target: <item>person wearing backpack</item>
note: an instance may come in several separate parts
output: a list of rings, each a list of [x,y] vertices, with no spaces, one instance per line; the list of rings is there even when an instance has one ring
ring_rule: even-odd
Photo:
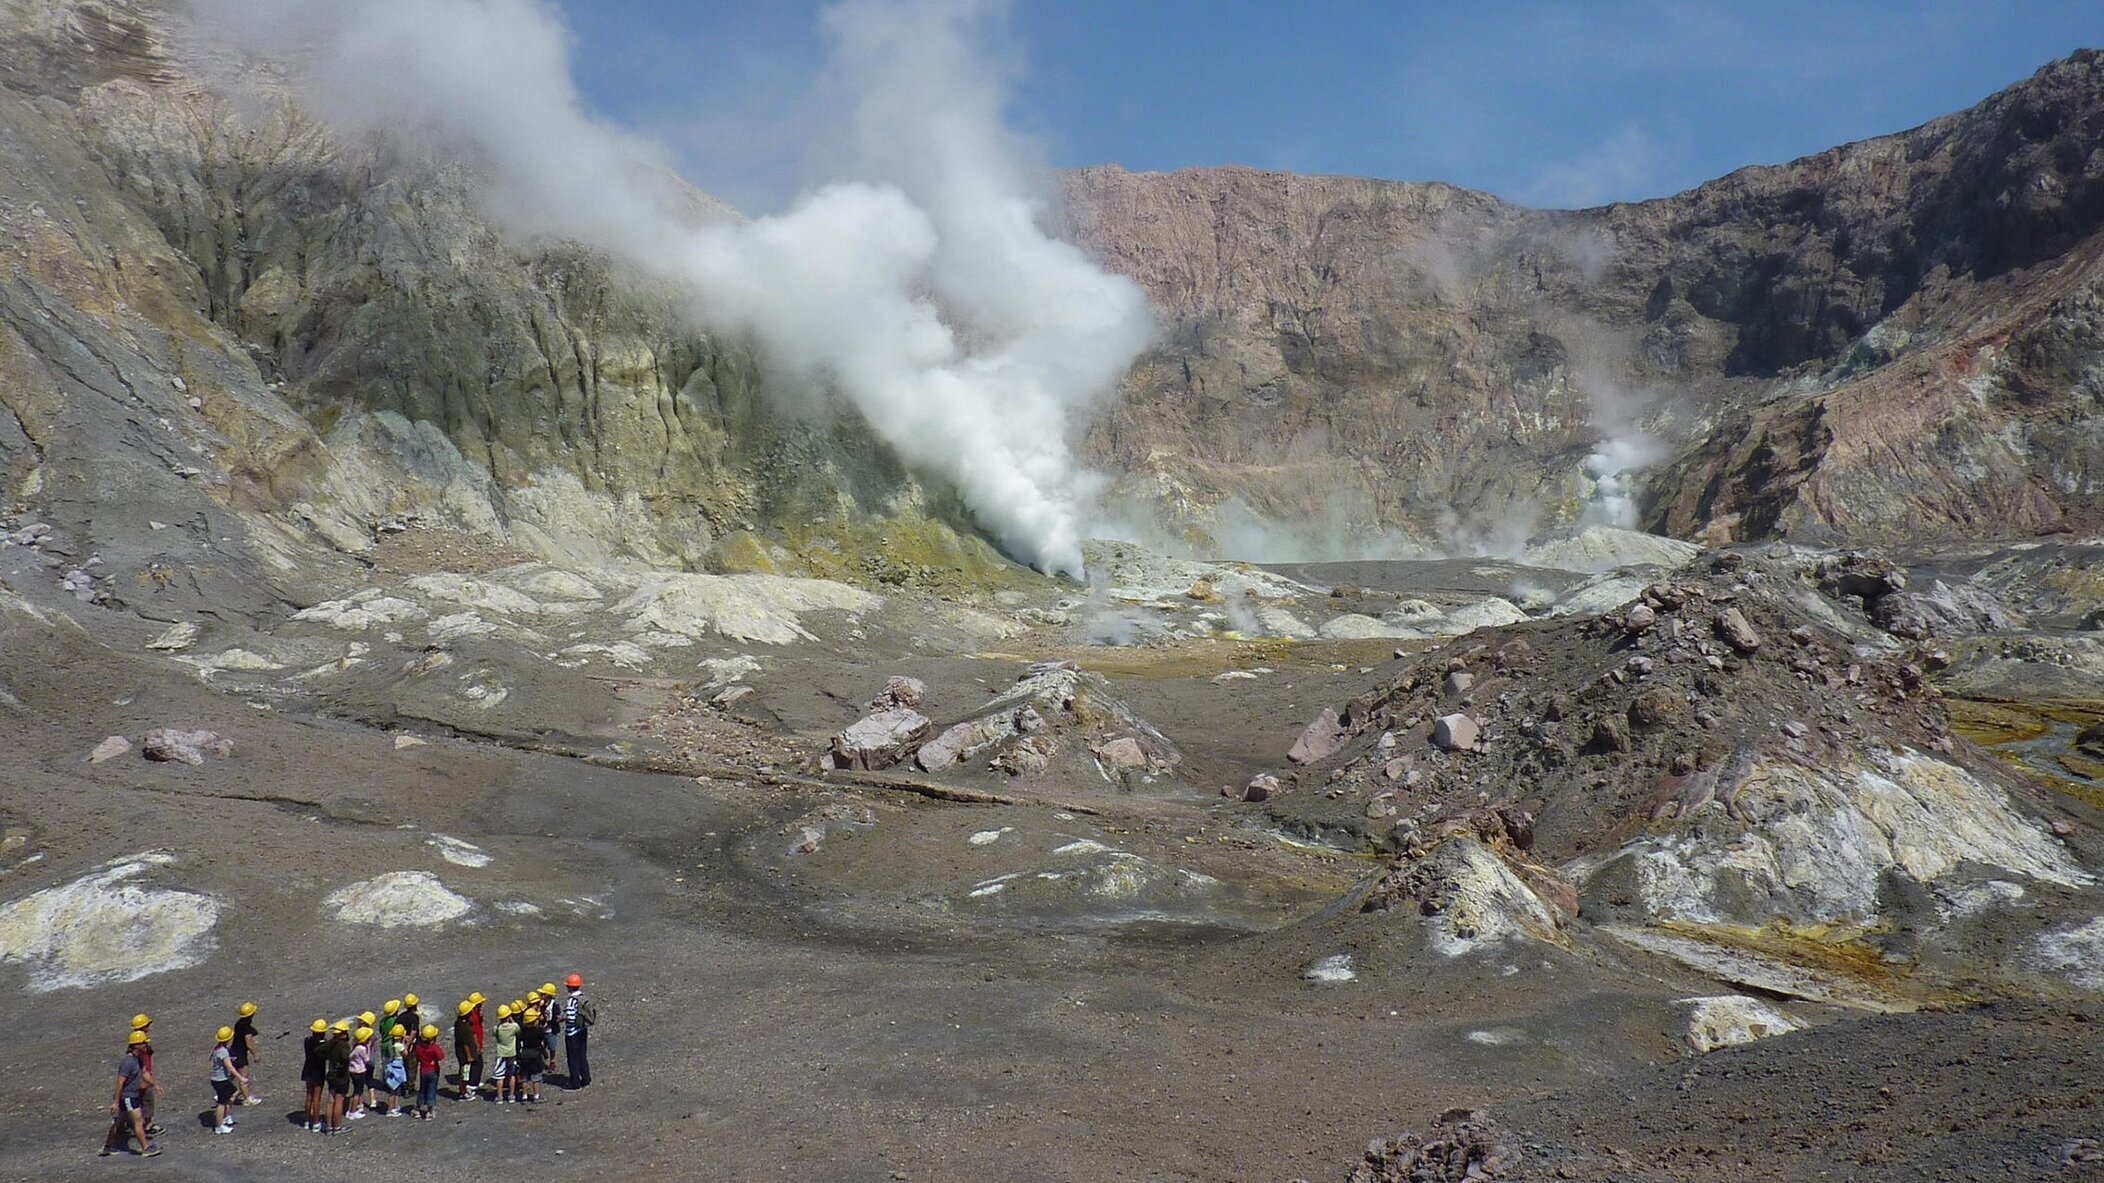
[[[565,1042],[565,1055],[569,1068],[566,1088],[580,1089],[590,1086],[591,1076],[587,1053],[587,1042],[591,1028],[596,1022],[596,1004],[584,995],[582,975],[572,972],[566,979],[568,994],[562,1003],[561,1015]]]

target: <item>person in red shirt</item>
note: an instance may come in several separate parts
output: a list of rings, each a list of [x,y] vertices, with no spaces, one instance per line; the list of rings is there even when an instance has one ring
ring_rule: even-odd
[[[484,1004],[486,1000],[481,991],[470,993],[469,1000],[473,1005],[470,1018],[473,1039],[474,1057],[472,1062],[471,1091],[463,1090],[463,1099],[480,1091],[485,1067],[484,1049],[486,1045]]]
[[[441,1067],[445,1058],[445,1052],[439,1040],[439,1030],[436,1025],[426,1025],[421,1029],[418,1040],[411,1050],[419,1070],[418,1116],[425,1120],[432,1119]]]

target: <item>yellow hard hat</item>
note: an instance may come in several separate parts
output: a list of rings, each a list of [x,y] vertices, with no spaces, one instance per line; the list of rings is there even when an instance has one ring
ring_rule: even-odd
[[[402,1002],[405,1006],[413,1008],[419,1005],[419,999],[417,995],[413,993],[408,993],[403,996]]]
[[[523,1011],[525,1005],[523,1000],[514,998],[510,1005],[513,1013],[518,1013]]]
[[[429,1040],[436,1039],[439,1033],[437,1026],[428,1024],[422,1028],[422,1035],[424,1039]]]
[[[525,994],[525,999],[528,1004],[538,1002],[542,997],[541,993],[537,990],[530,990]]]
[[[556,987],[552,981],[542,984],[541,991],[544,997],[549,998],[553,998],[556,994]]]
[[[361,1026],[355,1033],[355,1037],[356,1041],[361,1043],[365,1042],[371,1038],[373,1034],[373,1029],[369,1026]]]
[[[257,1005],[253,1002],[243,1002],[238,1010],[239,1017],[252,1017],[257,1011]]]
[[[332,1030],[339,1033],[349,1033],[351,1030],[351,1025],[348,1020],[339,1020],[333,1026]]]
[[[358,1017],[361,1023],[369,1027],[373,1025],[376,1021],[374,1013],[369,1010],[361,1013]]]
[[[395,999],[390,999],[385,1002],[383,1006],[383,1013],[390,1016],[395,1014],[401,1009],[402,1005],[401,1000]]]
[[[310,1030],[315,1033],[325,1033],[328,1028],[328,1024],[325,1019],[317,1018],[310,1025]]]
[[[150,1025],[151,1019],[149,1015],[143,1012],[134,1015],[131,1020],[130,1029],[134,1031],[144,1030]]]
[[[468,998],[469,1003],[479,1006],[486,1002],[485,996],[481,992],[477,991],[471,993]]]
[[[497,1008],[497,1016],[500,1020],[509,1018],[512,1012],[509,1004],[500,1004]]]
[[[128,1034],[127,1046],[134,1046],[149,1042],[150,1036],[143,1030],[135,1029]]]
[[[457,1011],[458,1015],[465,1016],[471,1013],[474,1008],[474,1004],[470,1001],[464,1000],[458,1004]]]
[[[526,1013],[525,1019],[529,1022],[539,1022],[541,1018],[541,1012],[537,1009],[529,1009]]]
[[[234,1035],[233,1029],[229,1026],[221,1026],[215,1033],[215,1042],[224,1043],[231,1041]]]

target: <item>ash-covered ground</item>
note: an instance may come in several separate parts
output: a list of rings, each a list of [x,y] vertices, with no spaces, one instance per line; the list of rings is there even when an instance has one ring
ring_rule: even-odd
[[[0,554],[0,740],[9,746],[0,895],[0,982],[23,1021],[0,1047],[0,1143],[20,1177],[348,1178],[495,1171],[553,1178],[1228,1180],[1440,1178],[2085,1178],[2098,1173],[2103,867],[2092,547],[2038,547],[1917,562],[1785,548],[1712,551],[1602,531],[1507,560],[1271,567],[1174,561],[1118,544],[1091,553],[1095,581],[946,594],[792,579],[553,568],[413,524],[380,540],[380,563],[318,575],[293,601],[243,616],[210,613],[202,594],[102,586],[60,533],[17,519]],[[413,990],[445,1007],[474,989],[501,998],[576,969],[601,1001],[593,1087],[533,1109],[446,1101],[436,1123],[367,1122],[326,1140],[293,1125],[298,1031]],[[166,1154],[148,1164],[95,1158],[127,1017],[155,1015]],[[258,1105],[227,1138],[201,1125],[210,1032],[248,998],[266,1021]]]

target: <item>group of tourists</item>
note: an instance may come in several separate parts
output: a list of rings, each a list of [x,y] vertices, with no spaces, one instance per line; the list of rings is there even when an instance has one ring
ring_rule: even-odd
[[[301,1079],[306,1094],[301,1129],[340,1135],[348,1122],[372,1116],[431,1118],[436,1108],[447,1055],[438,1024],[425,1016],[425,1002],[412,992],[350,1018],[313,1020],[303,1041]],[[456,1005],[451,1027],[457,1101],[484,1097],[497,1104],[538,1104],[544,1079],[555,1067],[559,1049],[568,1066],[565,1088],[580,1089],[591,1085],[587,1038],[598,1017],[595,1003],[585,995],[582,976],[571,973],[561,995],[552,981],[492,1007],[483,993],[474,991]],[[99,1153],[109,1155],[136,1141],[135,1153],[149,1157],[160,1154],[154,1112],[160,1085],[155,1075],[151,1017],[143,1013],[133,1016],[111,1106],[112,1122]],[[255,1002],[243,1002],[232,1025],[218,1027],[209,1059],[214,1134],[233,1134],[239,1109],[262,1101],[253,1090],[253,1068],[259,1053]]]

